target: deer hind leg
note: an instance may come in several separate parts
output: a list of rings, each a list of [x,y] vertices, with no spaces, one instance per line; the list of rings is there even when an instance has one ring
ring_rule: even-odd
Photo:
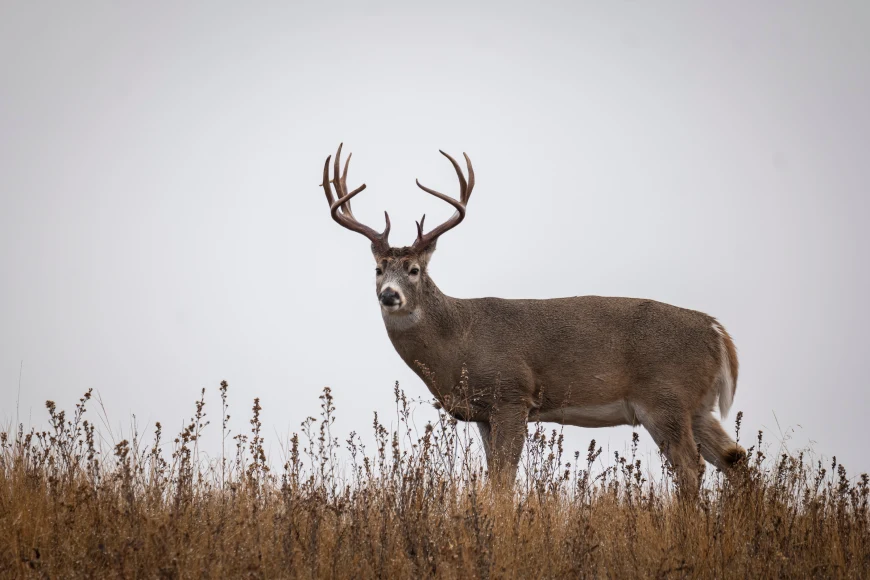
[[[745,450],[732,439],[725,431],[718,420],[708,411],[702,411],[693,417],[692,425],[694,435],[700,445],[702,455],[709,462],[724,472],[728,472],[731,467],[745,456]]]
[[[677,481],[681,495],[692,497],[697,495],[701,475],[704,469],[704,464],[699,456],[692,430],[692,423],[689,414],[679,410],[658,410],[654,414],[637,407],[639,421],[648,431],[674,468],[677,476]]]
[[[489,442],[487,457],[487,463],[491,481],[499,485],[512,486],[515,482],[517,470],[527,435],[528,409],[524,406],[511,405],[493,409],[487,429]],[[481,428],[482,437],[485,431]],[[487,450],[486,441],[483,447]],[[484,442],[488,437],[484,436]]]

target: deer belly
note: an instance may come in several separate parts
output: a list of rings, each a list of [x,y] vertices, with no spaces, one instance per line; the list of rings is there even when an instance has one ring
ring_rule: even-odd
[[[635,424],[634,412],[630,405],[622,400],[610,403],[582,406],[567,406],[560,408],[533,413],[530,417],[530,421],[554,422],[566,425],[585,427],[604,427],[631,424]]]

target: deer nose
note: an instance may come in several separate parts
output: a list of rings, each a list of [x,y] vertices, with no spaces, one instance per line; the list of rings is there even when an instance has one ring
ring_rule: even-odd
[[[381,303],[385,306],[397,306],[401,304],[401,298],[398,292],[390,288],[386,288],[379,295],[379,299]]]

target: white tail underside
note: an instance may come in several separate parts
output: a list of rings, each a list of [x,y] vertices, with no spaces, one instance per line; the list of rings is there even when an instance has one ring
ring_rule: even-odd
[[[721,417],[726,417],[732,405],[736,388],[735,381],[731,371],[731,362],[728,350],[725,345],[724,331],[718,324],[714,323],[712,327],[720,336],[720,341],[721,363],[719,372],[716,378],[716,385],[718,392],[718,404]]]

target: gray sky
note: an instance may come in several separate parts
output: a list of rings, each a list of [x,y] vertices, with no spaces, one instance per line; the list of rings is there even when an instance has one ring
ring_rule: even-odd
[[[721,320],[738,343],[741,371],[734,409],[746,412],[744,441],[763,427],[774,437],[792,427],[794,448],[813,440],[818,453],[835,454],[852,470],[870,470],[865,428],[868,405],[868,184],[870,180],[870,4],[863,2],[501,3],[497,4],[378,2],[184,3],[4,2],[0,13],[0,421],[14,421],[20,362],[24,361],[20,408],[24,423],[44,424],[46,398],[68,409],[89,386],[100,392],[113,425],[161,420],[169,431],[191,413],[200,388],[207,387],[215,427],[220,379],[229,380],[234,427],[244,429],[252,397],[261,396],[270,440],[318,411],[318,393],[328,384],[338,397],[339,431],[369,432],[373,410],[392,416],[392,382],[398,379],[412,397],[429,397],[425,388],[394,352],[381,322],[368,242],[332,223],[319,182],[323,161],[342,140],[354,154],[349,182],[369,184],[354,206],[358,217],[380,230],[385,208],[393,220],[393,244],[411,243],[416,219],[425,212],[433,223],[450,215],[450,207],[415,188],[414,179],[455,194],[455,174],[437,150],[470,154],[479,180],[464,223],[441,240],[431,268],[439,287],[451,296],[552,297],[588,294],[646,297],[708,312]],[[565,428],[570,448],[584,449],[591,437],[623,450],[631,430]],[[419,424],[435,414],[421,407]]]

